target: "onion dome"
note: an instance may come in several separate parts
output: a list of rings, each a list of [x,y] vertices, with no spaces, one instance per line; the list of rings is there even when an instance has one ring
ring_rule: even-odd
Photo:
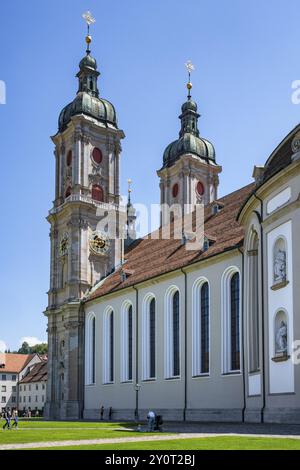
[[[183,154],[192,154],[207,161],[211,161],[215,163],[215,150],[213,145],[207,140],[201,137],[198,128],[198,119],[200,116],[197,112],[197,106],[196,102],[192,100],[190,95],[191,83],[188,84],[189,91],[188,100],[183,104],[181,109],[182,113],[179,117],[181,121],[181,128],[178,139],[167,146],[164,152],[163,159],[163,167],[171,167]]]
[[[117,129],[117,118],[114,106],[108,101],[99,97],[98,80],[100,73],[97,69],[97,62],[91,55],[89,48],[87,49],[86,56],[79,62],[79,71],[77,75],[79,86],[77,94],[74,100],[65,107],[62,110],[59,117],[58,127],[60,132],[65,130],[72,117],[76,115],[84,114],[89,116],[104,124],[105,126]],[[89,35],[86,39],[90,39]]]

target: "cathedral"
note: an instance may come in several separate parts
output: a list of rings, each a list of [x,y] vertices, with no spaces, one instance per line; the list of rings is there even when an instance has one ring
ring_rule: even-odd
[[[99,419],[101,406],[110,411],[114,420],[144,420],[150,408],[168,420],[206,421],[300,423],[300,368],[297,353],[300,337],[300,252],[298,238],[300,231],[300,124],[293,129],[266,160],[265,165],[254,167],[252,183],[222,198],[218,196],[219,177],[222,169],[217,160],[213,144],[201,136],[198,127],[199,116],[196,102],[192,99],[190,79],[188,85],[188,99],[181,107],[179,137],[166,147],[158,174],[162,207],[189,207],[192,214],[200,205],[203,209],[204,238],[197,250],[189,250],[189,236],[183,231],[181,237],[162,237],[162,228],[168,224],[172,227],[177,219],[162,211],[161,225],[156,232],[139,239],[135,237],[135,212],[129,196],[127,205],[123,206],[120,194],[120,164],[121,142],[125,135],[118,125],[115,106],[102,97],[99,91],[99,71],[90,49],[91,38],[88,33],[86,55],[79,63],[77,96],[60,113],[57,133],[52,138],[55,149],[55,198],[47,219],[50,225],[51,257],[47,315],[49,352],[47,395],[44,415],[50,419]],[[104,229],[107,213],[114,221],[114,237]]]

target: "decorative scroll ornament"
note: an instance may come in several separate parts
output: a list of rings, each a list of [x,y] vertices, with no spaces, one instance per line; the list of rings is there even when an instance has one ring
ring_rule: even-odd
[[[94,231],[90,236],[89,242],[91,251],[95,254],[99,255],[103,255],[106,254],[110,246],[110,241],[108,237],[105,233],[98,231]]]

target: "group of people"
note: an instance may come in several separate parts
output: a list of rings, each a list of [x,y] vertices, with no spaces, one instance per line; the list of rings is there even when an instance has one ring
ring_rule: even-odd
[[[5,421],[4,425],[3,426],[3,430],[7,429],[10,430],[15,427],[17,430],[18,428],[18,419],[19,419],[18,415],[18,411],[17,409],[13,409],[11,410],[8,408],[2,412],[2,417]]]

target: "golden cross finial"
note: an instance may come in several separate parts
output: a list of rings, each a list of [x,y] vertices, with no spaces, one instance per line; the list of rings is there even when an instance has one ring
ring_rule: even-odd
[[[128,185],[128,205],[131,204],[131,195],[132,189],[131,187],[132,183],[132,179],[128,179],[127,181]]]
[[[82,16],[85,21],[86,21],[87,25],[87,31],[86,42],[88,47],[87,51],[88,53],[90,49],[89,49],[92,38],[90,35],[90,25],[95,23],[96,21],[94,17],[92,15],[90,11],[88,11],[84,13],[83,12]]]
[[[189,100],[191,98],[191,94],[190,94],[192,87],[191,78],[191,74],[195,69],[195,67],[191,61],[192,60],[188,60],[186,64],[185,65],[188,71],[188,81],[187,85],[188,91],[188,96]]]

